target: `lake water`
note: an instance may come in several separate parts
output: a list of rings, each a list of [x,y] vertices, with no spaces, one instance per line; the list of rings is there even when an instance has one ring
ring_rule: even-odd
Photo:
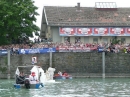
[[[83,79],[79,78],[81,79],[63,80],[56,80],[56,83],[52,83],[44,84],[46,85],[42,88],[38,89],[28,89],[30,90],[24,89],[14,89],[13,86],[14,80],[0,80],[0,97],[130,97],[130,78],[104,78],[106,79],[98,78],[89,78]]]

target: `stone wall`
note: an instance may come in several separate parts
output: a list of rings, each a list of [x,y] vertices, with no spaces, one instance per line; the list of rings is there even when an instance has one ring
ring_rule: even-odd
[[[84,53],[86,52],[79,53],[75,53],[69,52],[67,53],[53,53],[52,57],[52,66],[56,68],[56,72],[61,71],[65,71],[71,74],[76,77],[101,77],[102,75],[102,53],[92,52],[94,53]],[[105,69],[106,77],[129,77],[130,75],[130,54],[124,53],[107,53],[105,56]],[[49,66],[49,54],[47,53],[45,54],[37,54],[19,55],[12,55],[11,58],[11,78],[13,78],[16,70],[17,66],[26,65],[31,65],[31,60],[32,56],[36,56],[38,60],[38,62],[40,62],[43,69],[46,70]],[[6,76],[8,72],[9,71],[5,69],[8,69],[7,60],[7,56],[1,56],[0,59],[0,70],[1,74],[0,77],[2,78],[6,77],[5,74]]]

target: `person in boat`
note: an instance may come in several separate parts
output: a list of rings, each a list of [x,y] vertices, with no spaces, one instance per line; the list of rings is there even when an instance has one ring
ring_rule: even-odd
[[[24,84],[25,76],[23,72],[20,72],[20,75],[16,77],[16,84]]]
[[[55,72],[55,68],[49,67],[48,70],[50,76],[49,79],[52,80],[53,80],[54,72]]]
[[[67,77],[68,76],[69,76],[67,72],[64,71],[62,75]]]
[[[39,81],[41,86],[44,87],[44,86],[40,79],[41,79],[42,73],[40,71],[39,76]]]
[[[57,73],[61,76],[62,76],[62,72],[60,71]]]
[[[29,77],[30,84],[35,84],[39,82],[37,76],[36,77],[35,72],[32,72],[30,76]]]
[[[46,79],[49,80],[50,78],[50,76],[48,70],[46,70],[45,75],[46,75]]]

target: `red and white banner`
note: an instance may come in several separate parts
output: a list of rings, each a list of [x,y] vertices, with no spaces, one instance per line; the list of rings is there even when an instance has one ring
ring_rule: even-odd
[[[64,47],[58,47],[57,50],[59,52],[90,52],[94,50],[97,50],[97,47],[91,47],[93,48],[87,47],[66,47],[68,48]]]
[[[76,33],[75,28],[61,28],[59,29],[60,31],[59,30],[60,35],[67,36],[74,36]]]
[[[130,28],[126,28],[126,34],[130,34]]]
[[[110,34],[113,34],[118,36],[126,34],[125,33],[125,28],[110,28]]]
[[[92,28],[77,28],[77,35],[79,35],[88,36],[89,34],[89,36],[92,35]]]
[[[79,28],[81,27],[59,27],[59,35],[62,36],[130,36],[130,28],[126,27],[122,28],[118,27],[119,28],[111,27],[99,27],[101,28],[97,27],[98,28],[95,27],[91,28],[93,27],[88,28],[87,26],[86,28],[84,27]]]
[[[94,34],[92,35],[98,35],[103,36],[108,35],[108,28],[94,28]]]

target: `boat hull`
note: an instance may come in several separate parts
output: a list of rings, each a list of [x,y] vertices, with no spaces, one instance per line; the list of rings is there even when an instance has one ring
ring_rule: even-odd
[[[30,87],[28,88],[26,88],[25,84],[14,84],[14,88],[17,89],[23,89],[21,88],[28,89],[39,89],[41,84],[39,83],[37,84],[30,84]]]
[[[72,77],[71,76],[65,77],[67,76],[54,76],[54,79],[72,79]]]
[[[68,76],[70,77],[66,77],[66,79],[72,79],[72,76]]]
[[[54,76],[54,79],[66,79],[66,77],[64,76]]]

